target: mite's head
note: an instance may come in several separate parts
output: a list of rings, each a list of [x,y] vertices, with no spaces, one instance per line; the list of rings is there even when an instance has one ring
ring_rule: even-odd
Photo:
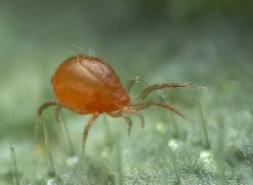
[[[130,104],[129,104],[125,106],[124,106],[117,110],[110,112],[109,115],[113,117],[123,117],[121,116],[125,117],[130,116],[137,113],[138,111],[139,110],[135,109],[135,107]]]

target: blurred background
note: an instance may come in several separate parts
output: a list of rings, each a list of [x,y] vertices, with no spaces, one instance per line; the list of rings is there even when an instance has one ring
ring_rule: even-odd
[[[3,184],[11,181],[8,176],[11,164],[9,146],[14,145],[17,151],[17,157],[20,162],[20,170],[22,181],[31,183],[42,182],[46,177],[46,167],[42,136],[35,137],[34,132],[37,108],[46,101],[54,98],[50,83],[50,79],[57,66],[70,56],[80,53],[93,55],[101,58],[111,64],[120,77],[124,86],[130,77],[141,76],[149,83],[170,82],[191,82],[204,85],[208,91],[201,91],[199,96],[207,125],[210,141],[213,147],[217,146],[218,117],[222,117],[225,129],[224,144],[227,148],[236,148],[236,152],[247,153],[245,146],[251,146],[253,135],[252,105],[253,49],[253,0],[247,0],[145,0],[113,0],[101,1],[97,0],[13,1],[0,0],[0,125],[0,174]],[[155,108],[143,113],[146,117],[147,129],[141,130],[138,124],[133,128],[133,136],[126,137],[126,124],[116,124],[124,121],[107,118],[101,118],[93,129],[89,140],[88,153],[96,159],[104,155],[105,129],[103,122],[113,122],[110,127],[115,133],[122,132],[124,136],[121,140],[122,177],[125,184],[138,184],[140,178],[147,179],[154,184],[169,184],[173,182],[174,176],[165,180],[158,175],[156,183],[152,181],[152,173],[158,174],[166,169],[173,170],[171,162],[156,163],[163,158],[168,162],[171,158],[158,152],[166,148],[169,140],[173,139],[175,130],[173,124],[166,124],[173,116]],[[161,95],[152,98],[162,98],[184,112],[197,122],[201,122],[200,113],[195,92],[191,90],[176,91],[165,90],[156,93]],[[197,124],[193,127],[180,118],[175,118],[179,123],[179,139],[185,144],[183,148],[191,156],[195,156],[197,161],[201,147],[194,148],[194,144],[202,142],[202,127]],[[59,134],[59,130],[54,123],[53,111],[48,110],[44,117],[49,123],[52,144],[58,158],[64,160],[64,137]],[[77,149],[80,143],[81,131],[89,116],[85,118],[67,111],[63,114]],[[245,182],[251,182],[251,167],[245,165],[246,171],[243,167],[238,171],[230,173]],[[207,181],[214,181],[212,177],[217,172],[209,169]],[[136,85],[131,96],[135,97],[143,86]],[[193,178],[189,179],[185,177],[181,184],[194,184]],[[159,167],[151,169],[146,167],[154,163]],[[62,161],[58,162],[56,166],[64,166]],[[69,184],[75,184],[71,175]],[[150,174],[145,169],[151,170]]]

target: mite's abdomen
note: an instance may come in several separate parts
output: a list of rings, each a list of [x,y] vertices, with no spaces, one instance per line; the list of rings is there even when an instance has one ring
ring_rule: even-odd
[[[52,78],[52,83],[54,92],[59,103],[60,103],[65,107],[69,109],[82,114],[98,112],[109,112],[114,111],[120,108],[120,107],[128,105],[129,101],[129,98],[124,89],[121,85],[119,80],[116,74],[110,68],[105,65],[98,59],[95,58],[91,61],[83,56],[77,56],[66,60],[64,63],[59,66]],[[101,79],[101,77],[108,76],[108,78]],[[96,65],[100,69],[96,71]],[[102,73],[104,72],[108,74]]]

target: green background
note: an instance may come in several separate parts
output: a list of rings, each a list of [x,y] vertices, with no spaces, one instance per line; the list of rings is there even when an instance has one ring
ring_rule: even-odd
[[[91,131],[87,142],[86,159],[77,163],[70,163],[66,138],[62,128],[58,128],[55,123],[53,109],[49,109],[43,116],[43,120],[48,126],[51,147],[58,179],[57,184],[161,184],[253,184],[253,133],[253,101],[252,97],[253,57],[253,1],[248,0],[190,0],[142,0],[74,1],[6,1],[0,0],[0,184],[13,184],[13,162],[9,148],[11,144],[15,147],[20,184],[46,184],[50,178],[47,175],[47,156],[42,132],[36,136],[34,132],[38,107],[43,103],[54,98],[50,83],[50,79],[57,66],[68,57],[80,53],[94,55],[107,61],[116,71],[125,85],[128,79],[135,76],[141,76],[149,84],[165,82],[189,82],[205,86],[205,89],[164,90],[158,91],[148,98],[167,102],[179,109],[196,123],[192,124],[176,116],[161,109],[153,108],[143,111],[146,122],[145,130],[141,128],[137,118],[133,117],[134,123],[131,135],[127,136],[127,125],[124,120],[101,116]],[[90,115],[82,116],[65,110],[62,115],[70,134],[77,157],[79,152],[82,130]],[[209,141],[211,145],[210,149],[205,146],[203,123],[206,123]],[[134,86],[131,96],[134,100],[144,86],[141,84]],[[202,157],[205,152],[209,154],[207,159]],[[200,102],[203,113],[203,120],[201,117]]]

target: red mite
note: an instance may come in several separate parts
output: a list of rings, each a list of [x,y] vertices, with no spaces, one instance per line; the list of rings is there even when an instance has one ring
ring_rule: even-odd
[[[146,87],[142,90],[136,103],[132,103],[129,96],[129,92],[134,83],[141,81],[140,77],[136,77],[129,80],[125,89],[122,85],[118,76],[109,64],[98,58],[85,55],[78,55],[67,59],[58,67],[51,81],[56,99],[55,101],[50,101],[43,104],[38,110],[39,117],[44,110],[51,106],[57,106],[56,111],[60,111],[61,108],[65,108],[83,115],[92,114],[92,116],[84,130],[82,141],[82,152],[84,152],[86,140],[88,135],[89,130],[95,122],[99,115],[105,113],[113,117],[123,117],[127,122],[129,126],[129,131],[130,134],[132,122],[130,116],[135,115],[139,117],[143,127],[144,125],[144,119],[139,113],[140,110],[153,106],[161,107],[173,112],[182,117],[187,119],[184,115],[170,105],[158,102],[157,101],[145,100],[148,95],[154,91],[165,88],[171,88],[192,87],[188,84],[164,83],[151,85]]]

